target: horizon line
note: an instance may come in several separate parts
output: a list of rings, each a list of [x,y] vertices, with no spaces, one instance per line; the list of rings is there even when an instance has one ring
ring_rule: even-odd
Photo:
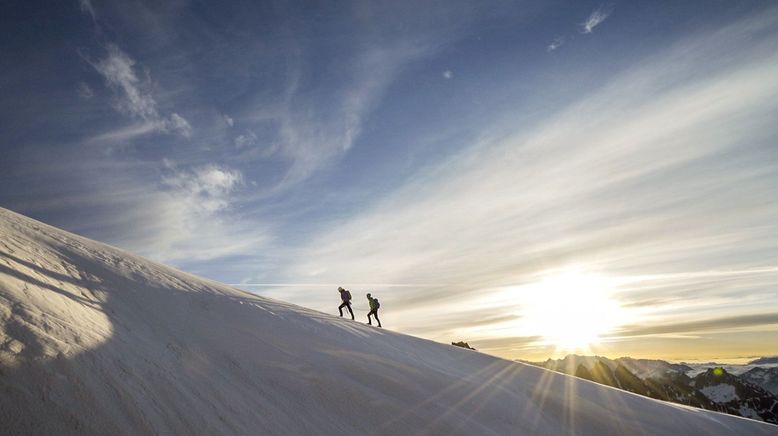
[[[242,286],[257,287],[335,287],[344,286],[343,284],[333,283],[241,283],[237,284],[231,283],[227,285],[238,287]],[[347,286],[358,287],[426,287],[449,286],[453,286],[446,284],[399,284],[377,283],[358,283]]]

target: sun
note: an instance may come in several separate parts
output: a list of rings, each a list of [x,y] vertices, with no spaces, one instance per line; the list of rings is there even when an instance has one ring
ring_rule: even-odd
[[[528,330],[541,337],[543,343],[554,346],[557,350],[574,351],[591,351],[591,345],[600,342],[602,336],[611,332],[620,324],[623,318],[623,311],[618,303],[612,296],[613,290],[609,280],[602,276],[573,269],[549,273],[537,282],[524,287],[521,300],[521,310],[525,324]]]

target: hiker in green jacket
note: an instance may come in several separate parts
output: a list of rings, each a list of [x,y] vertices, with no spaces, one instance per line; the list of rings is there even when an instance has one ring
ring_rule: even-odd
[[[366,293],[369,304],[370,310],[368,314],[368,325],[372,325],[371,319],[371,315],[373,315],[378,323],[378,327],[382,327],[380,320],[378,316],[378,309],[380,308],[380,304],[377,298],[373,298],[370,293]]]

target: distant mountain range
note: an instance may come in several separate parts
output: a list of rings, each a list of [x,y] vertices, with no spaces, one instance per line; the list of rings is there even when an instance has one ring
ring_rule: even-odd
[[[587,356],[569,355],[562,359],[530,363],[542,367],[649,397],[662,400],[778,424],[778,366],[771,366],[778,363],[778,358],[764,358],[753,361],[749,365],[771,365],[766,367],[754,367],[738,375],[733,374],[720,366],[679,364],[659,360],[637,359],[626,357],[611,359],[599,356]]]
[[[775,356],[771,357],[762,357],[757,359],[750,362],[749,361],[749,365],[755,365],[774,364],[778,364],[778,356]]]

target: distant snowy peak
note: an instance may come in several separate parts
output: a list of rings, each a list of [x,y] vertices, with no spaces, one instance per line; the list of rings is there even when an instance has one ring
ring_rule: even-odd
[[[764,368],[756,367],[741,375],[741,378],[753,384],[757,385],[778,396],[778,367]]]
[[[573,374],[578,370],[579,366],[582,366],[589,370],[593,369],[596,364],[604,364],[613,370],[617,365],[617,363],[610,359],[599,356],[582,356],[571,354],[561,359],[549,359],[544,363],[540,365],[546,368],[569,374]]]
[[[778,364],[778,356],[775,356],[771,357],[762,357],[749,362],[749,365],[759,365],[774,364]]]
[[[676,364],[661,360],[645,359],[636,359],[628,357],[622,357],[615,359],[611,359],[600,356],[583,356],[571,354],[566,356],[562,359],[549,359],[541,365],[546,368],[570,374],[576,373],[575,372],[581,364],[591,371],[596,364],[604,364],[612,370],[615,370],[621,364],[632,373],[641,378],[661,377],[665,376],[669,373],[684,373],[693,369],[685,364]]]
[[[635,359],[628,357],[622,357],[617,360],[637,376],[641,378],[650,378],[664,376],[670,373],[684,373],[692,369],[688,366],[683,364],[676,364],[661,360]]]

